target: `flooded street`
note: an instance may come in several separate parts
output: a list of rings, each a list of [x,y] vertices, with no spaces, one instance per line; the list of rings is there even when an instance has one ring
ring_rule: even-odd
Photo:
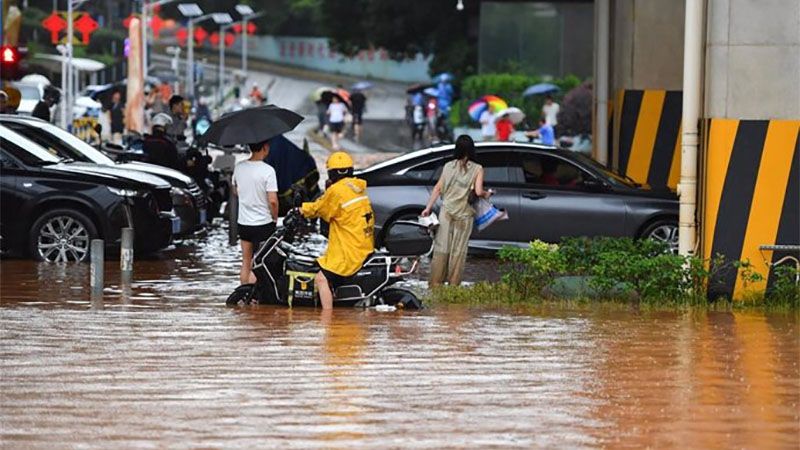
[[[132,288],[119,288],[118,261],[107,262],[104,298],[92,299],[88,290],[88,265],[63,266],[5,259],[0,265],[0,445],[4,448],[76,447],[81,448],[551,448],[607,447],[796,449],[800,443],[800,330],[797,313],[649,312],[603,307],[578,310],[542,307],[516,311],[442,306],[419,312],[381,312],[341,309],[327,317],[314,310],[265,307],[227,308],[223,300],[237,284],[238,253],[228,246],[225,230],[215,230],[204,245],[183,245],[154,259],[136,262]],[[485,278],[492,261],[476,260],[480,269],[467,278]]]

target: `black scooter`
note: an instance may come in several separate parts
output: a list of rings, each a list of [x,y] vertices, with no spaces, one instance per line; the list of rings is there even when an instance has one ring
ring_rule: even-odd
[[[236,288],[226,301],[226,305],[270,304],[286,306],[301,306],[316,307],[319,303],[319,297],[314,285],[314,277],[319,268],[315,261],[323,249],[314,247],[314,234],[317,230],[316,223],[303,218],[297,211],[291,211],[284,219],[283,224],[267,241],[261,244],[253,259],[253,271],[257,279],[256,284],[245,284]],[[396,221],[387,229],[384,241],[387,250],[377,250],[367,258],[361,269],[349,279],[348,283],[337,288],[334,293],[334,306],[367,307],[386,305],[409,309],[419,309],[423,306],[417,296],[411,291],[393,286],[417,270],[421,256],[429,254],[433,244],[432,235],[426,227],[412,221]]]

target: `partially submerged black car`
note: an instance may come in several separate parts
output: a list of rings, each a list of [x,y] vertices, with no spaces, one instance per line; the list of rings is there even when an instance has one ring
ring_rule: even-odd
[[[170,245],[173,231],[177,231],[179,219],[175,216],[170,195],[170,185],[161,179],[150,175],[93,164],[71,162],[53,155],[32,141],[0,125],[0,245],[3,251],[29,255],[37,259],[54,262],[83,261],[88,259],[91,239],[102,238],[108,248],[118,248],[122,227],[134,227],[136,252],[149,253]]]
[[[175,236],[186,237],[202,230],[208,221],[207,201],[205,195],[192,178],[176,170],[152,164],[139,162],[117,163],[103,153],[64,130],[48,122],[36,118],[13,115],[0,115],[0,124],[23,135],[57,156],[80,162],[91,163],[131,170],[158,176],[171,184],[172,188],[170,192],[175,212],[180,219],[180,227]]]
[[[667,189],[654,190],[614,173],[590,158],[578,153],[531,144],[487,142],[476,144],[476,159],[484,168],[485,187],[495,189],[492,203],[508,212],[509,220],[494,223],[482,232],[473,231],[470,241],[471,250],[495,250],[504,245],[523,245],[535,239],[556,243],[563,238],[582,236],[643,237],[666,241],[672,248],[677,249],[678,211],[677,195]],[[414,218],[422,211],[445,163],[452,159],[454,145],[450,144],[412,152],[356,173],[368,182],[370,198],[376,215],[376,236],[380,246],[381,230],[393,221]]]

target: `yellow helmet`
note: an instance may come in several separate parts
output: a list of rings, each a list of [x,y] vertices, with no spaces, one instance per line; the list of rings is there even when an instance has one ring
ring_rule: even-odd
[[[338,151],[330,155],[327,161],[326,166],[327,170],[331,170],[346,169],[353,167],[353,160],[347,153],[342,151]]]

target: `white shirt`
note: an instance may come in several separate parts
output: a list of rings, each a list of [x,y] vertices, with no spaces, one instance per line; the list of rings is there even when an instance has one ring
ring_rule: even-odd
[[[238,215],[237,222],[242,225],[251,226],[258,226],[272,223],[274,219],[270,211],[267,192],[278,192],[276,175],[273,168],[264,162],[245,160],[236,164],[233,175],[233,181],[236,187],[238,195]]]
[[[542,111],[545,117],[546,122],[550,125],[555,126],[557,125],[557,116],[560,110],[560,105],[554,102],[548,105],[546,104],[542,107]]]
[[[329,118],[329,122],[334,123],[338,123],[343,122],[347,108],[344,103],[331,103],[328,108]]]
[[[481,124],[481,132],[484,137],[490,137],[494,138],[496,133],[495,118],[493,114],[487,109],[480,116],[479,121]]]

